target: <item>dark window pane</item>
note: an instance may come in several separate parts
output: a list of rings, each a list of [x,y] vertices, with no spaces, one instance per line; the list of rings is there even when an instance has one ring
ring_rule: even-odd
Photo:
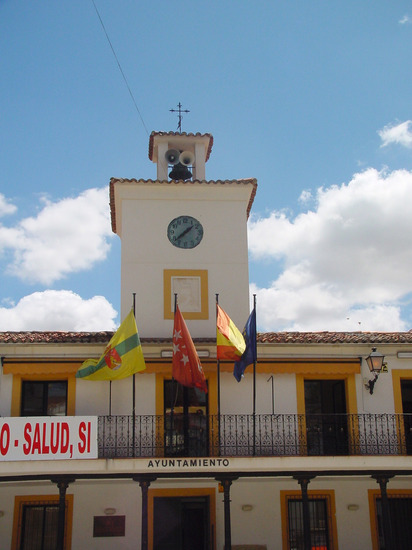
[[[56,381],[54,382],[49,382],[47,396],[48,396],[47,403],[47,415],[54,416],[62,416],[66,415],[67,382],[63,381]]]
[[[412,498],[403,496],[389,496],[389,514],[390,518],[391,534],[393,546],[397,550],[409,550],[411,546],[412,534]],[[382,508],[382,503],[380,497],[376,501],[376,509],[378,526],[379,550],[386,550],[383,531]]]
[[[22,529],[20,550],[55,550],[57,543],[58,507],[53,505],[25,505],[23,509],[22,522]]]
[[[326,499],[322,498],[309,499],[309,512],[311,543],[311,548],[315,549],[330,550],[330,539],[328,526],[327,503]],[[303,509],[302,500],[297,498],[290,498],[288,501],[288,508],[289,550],[304,550],[304,536]]]
[[[54,416],[58,415],[62,416],[66,415],[67,407],[67,381],[23,381],[22,386],[22,395],[21,416]]]

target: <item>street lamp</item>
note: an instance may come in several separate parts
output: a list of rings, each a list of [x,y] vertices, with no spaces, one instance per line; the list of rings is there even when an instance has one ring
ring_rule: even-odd
[[[382,371],[384,359],[384,355],[378,352],[377,352],[376,348],[372,348],[372,350],[368,357],[366,358],[366,362],[371,373],[374,374],[374,378],[366,382],[365,384],[366,390],[367,388],[371,395],[373,394],[374,386],[377,380],[379,375]]]

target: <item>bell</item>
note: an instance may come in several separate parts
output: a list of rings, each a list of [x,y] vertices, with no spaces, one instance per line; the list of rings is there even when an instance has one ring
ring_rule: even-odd
[[[188,168],[184,165],[179,162],[175,165],[174,166],[172,170],[169,174],[169,177],[173,180],[182,180],[184,181],[191,178],[192,174]]]

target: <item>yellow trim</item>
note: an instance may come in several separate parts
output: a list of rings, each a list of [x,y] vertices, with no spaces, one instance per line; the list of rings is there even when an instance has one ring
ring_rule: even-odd
[[[377,518],[376,507],[376,499],[381,497],[381,493],[379,489],[369,489],[368,492],[369,509],[370,519],[371,536],[372,540],[372,550],[379,550],[379,538]],[[408,496],[412,499],[412,489],[387,489],[387,494],[390,499],[391,496],[401,495]]]
[[[164,319],[174,319],[174,312],[172,306],[172,284],[171,286],[172,277],[200,277],[201,293],[201,312],[186,312],[182,308],[181,312],[184,316],[185,320],[205,320],[209,319],[208,296],[208,270],[170,269],[164,269]]]
[[[23,508],[24,505],[29,505],[34,503],[38,503],[42,505],[59,503],[59,495],[23,495],[15,497],[13,524],[11,550],[19,550],[20,546],[21,528]],[[66,506],[66,519],[64,543],[64,550],[70,550],[71,548],[72,529],[73,519],[73,494],[66,494],[65,500]]]
[[[327,503],[327,515],[329,522],[331,539],[329,542],[332,549],[338,550],[338,542],[336,517],[335,490],[308,490],[308,497],[325,498]],[[302,494],[300,490],[280,490],[281,506],[282,541],[282,550],[289,550],[288,539],[288,528],[289,524],[288,517],[288,508],[287,504],[289,498],[301,497]]]
[[[20,416],[21,404],[21,395],[22,381],[33,381],[58,380],[67,381],[67,416],[75,416],[76,382],[75,374],[81,363],[72,364],[50,363],[45,364],[43,363],[23,363],[18,365],[9,365],[4,367],[5,374],[13,374],[11,413],[12,418]]]
[[[209,510],[210,520],[209,527],[210,539],[214,538],[211,545],[212,548],[216,548],[216,507],[215,488],[185,488],[163,489],[149,489],[148,494],[148,544],[149,550],[153,550],[153,533],[154,511],[154,498],[159,497],[190,497],[209,496]]]

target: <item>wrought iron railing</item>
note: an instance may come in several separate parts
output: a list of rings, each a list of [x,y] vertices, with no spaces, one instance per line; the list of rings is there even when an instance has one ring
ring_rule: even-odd
[[[286,414],[264,414],[256,415],[240,414],[212,415],[200,418],[190,413],[183,423],[176,415],[172,423],[169,417],[154,415],[124,416],[100,416],[98,428],[99,457],[104,458],[188,456],[219,457],[281,456],[390,455],[412,454],[412,415],[380,414],[330,414],[308,415]]]

